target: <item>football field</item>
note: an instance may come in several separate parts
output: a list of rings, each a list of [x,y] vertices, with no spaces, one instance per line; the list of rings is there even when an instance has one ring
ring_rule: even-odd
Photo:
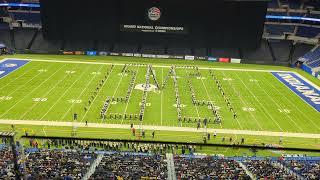
[[[320,134],[320,113],[305,100],[300,97],[292,90],[277,78],[272,70],[266,70],[200,67],[195,66],[135,64],[74,61],[44,60],[22,60],[16,59],[2,61],[2,75],[0,79],[0,122],[9,124],[14,123],[34,125],[38,124],[52,126],[59,125],[64,126],[73,125],[74,114],[78,114],[75,122],[79,126],[84,126],[86,120],[91,127],[106,127],[110,125],[116,128],[127,128],[132,123],[136,125],[140,124],[147,129],[161,129],[175,131],[196,131],[197,125],[202,130],[205,126],[212,131],[239,132],[239,134],[260,135],[274,135],[271,133],[300,133],[312,136]],[[5,68],[14,68],[7,72]],[[285,72],[275,71],[280,74]]]

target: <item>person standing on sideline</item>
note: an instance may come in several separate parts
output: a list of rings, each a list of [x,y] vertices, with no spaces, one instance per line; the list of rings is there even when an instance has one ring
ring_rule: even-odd
[[[85,121],[85,126],[88,126],[88,121]]]
[[[74,113],[73,118],[74,121],[78,120],[78,114],[76,113]]]
[[[200,126],[200,121],[198,121],[197,126],[197,130],[199,130]]]
[[[153,130],[152,134],[152,138],[154,138],[155,134],[155,130]]]
[[[132,128],[132,133],[134,137],[135,135],[135,128]]]

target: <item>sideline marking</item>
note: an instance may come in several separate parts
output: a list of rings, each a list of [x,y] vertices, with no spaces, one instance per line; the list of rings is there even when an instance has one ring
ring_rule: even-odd
[[[21,59],[16,59],[14,60],[25,61],[23,60],[39,62],[58,63],[79,64],[86,64],[105,65],[110,65],[123,66],[126,64],[124,63],[120,63],[102,62],[98,62],[80,61],[76,61],[73,59],[58,60],[50,59],[23,59],[19,58]],[[208,67],[200,66],[199,69],[202,70],[210,70],[208,69],[215,70],[220,70],[233,71],[252,72],[290,72],[292,71],[284,70],[268,70],[258,69],[232,68],[226,68]],[[152,67],[159,68],[171,68],[171,66],[169,65],[155,65]],[[184,69],[184,67],[175,67],[178,69]],[[3,60],[10,60],[10,58],[6,58]]]
[[[308,138],[313,139],[320,138],[320,134],[310,133],[301,133],[285,132],[267,131],[247,130],[225,129],[218,129],[208,128],[208,132],[211,133],[228,134],[247,135],[266,136],[283,137],[287,137]],[[4,124],[27,125],[48,126],[67,127],[71,127],[74,125],[73,122],[63,122],[43,121],[31,120],[33,121],[23,120],[0,119],[0,124]],[[184,127],[162,126],[145,125],[142,127],[146,130],[166,131],[185,132],[199,132],[198,128]],[[119,129],[128,129],[128,124],[113,124],[93,123],[88,123],[88,126],[85,125],[85,123],[78,123],[78,127],[102,128]]]

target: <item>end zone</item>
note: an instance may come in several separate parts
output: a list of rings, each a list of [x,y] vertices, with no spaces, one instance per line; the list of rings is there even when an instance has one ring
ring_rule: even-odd
[[[304,101],[310,105],[319,112],[320,112],[320,90],[315,87],[298,76],[294,73],[286,72],[287,73],[281,72],[272,72],[273,75],[290,89],[297,95],[303,99]]]
[[[12,72],[13,72],[23,66],[29,62],[30,61],[24,60],[5,60],[1,62],[0,63],[0,78],[2,78],[6,76]]]

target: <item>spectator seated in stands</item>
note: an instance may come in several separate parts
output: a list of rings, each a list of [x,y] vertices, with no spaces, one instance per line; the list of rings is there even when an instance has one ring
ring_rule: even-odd
[[[246,166],[249,171],[258,179],[262,179],[260,178],[267,179],[294,179],[294,176],[284,168],[269,160],[247,160],[243,162]]]
[[[154,155],[144,154],[146,155],[137,155],[129,153],[116,153],[114,154],[106,154],[97,168],[95,172],[91,178],[96,179],[113,179],[117,178],[124,179],[167,179],[167,164],[164,156]]]
[[[304,178],[309,179],[320,179],[320,161],[316,161],[310,160],[312,161],[300,160],[293,160],[291,161],[283,161],[283,164],[287,167],[294,171],[296,173],[300,175]]]
[[[6,146],[2,144],[0,144],[0,179],[15,179],[14,168],[13,159],[13,155],[11,150]]]
[[[239,163],[233,160],[221,159],[216,159],[212,157],[204,157],[200,158],[192,157],[186,158],[178,156],[174,158],[176,173],[178,179],[251,179],[240,166]]]
[[[26,167],[25,171],[27,179],[62,179],[66,178],[77,179],[81,179],[86,173],[90,167],[92,162],[96,159],[97,155],[95,153],[75,151],[51,150],[40,150],[40,151],[27,154]]]

